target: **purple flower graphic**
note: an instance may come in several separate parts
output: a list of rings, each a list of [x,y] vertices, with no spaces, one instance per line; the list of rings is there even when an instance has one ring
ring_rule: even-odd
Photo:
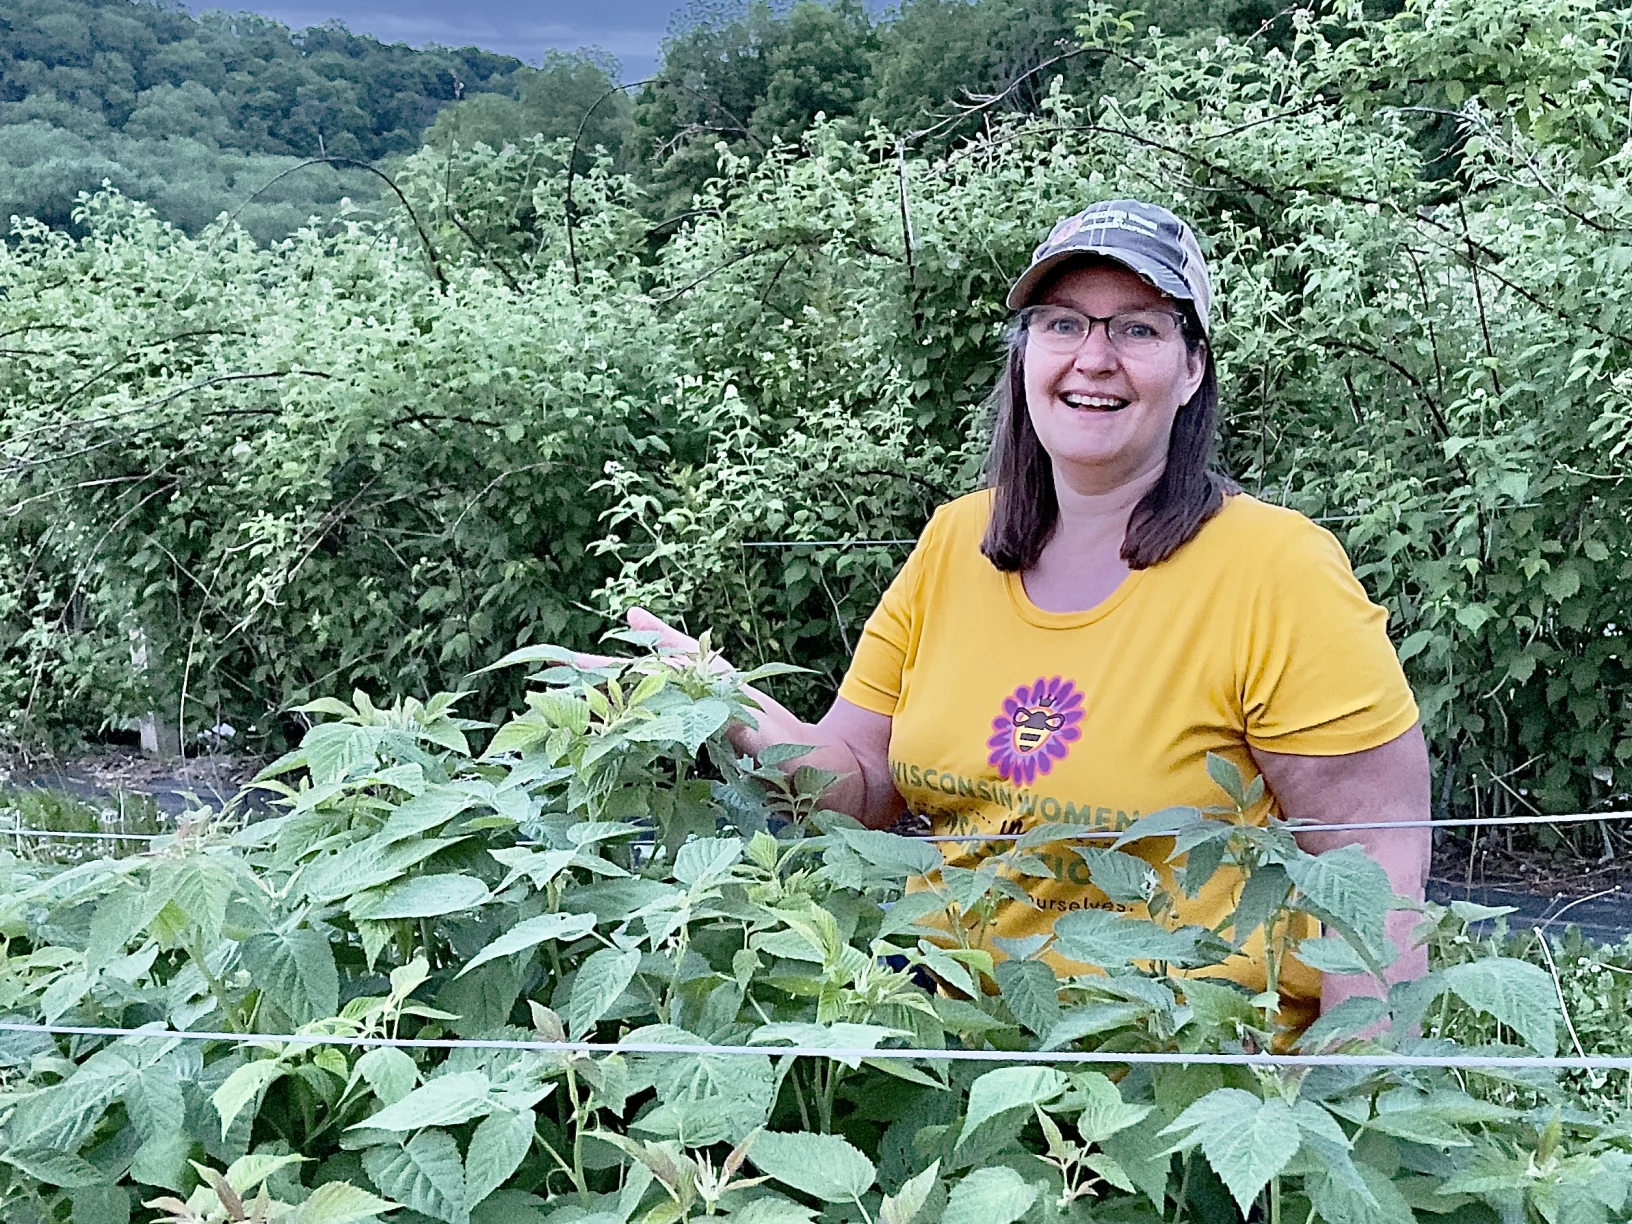
[[[1049,774],[1055,762],[1065,759],[1070,745],[1082,735],[1078,725],[1084,717],[1083,696],[1072,681],[1057,676],[1050,679],[1038,678],[1034,684],[1020,686],[1003,702],[1003,713],[992,722],[993,734],[988,740],[989,763],[997,768],[1002,779],[1029,787],[1039,774]]]

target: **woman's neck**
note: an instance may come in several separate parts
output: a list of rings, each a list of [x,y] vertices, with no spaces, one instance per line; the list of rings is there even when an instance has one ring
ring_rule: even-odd
[[[1088,544],[1106,537],[1114,537],[1118,552],[1133,510],[1162,476],[1165,463],[1136,474],[1130,479],[1109,487],[1102,487],[1092,482],[1073,478],[1074,474],[1058,465],[1054,466],[1054,484],[1059,516],[1054,539],[1069,546],[1073,542]]]
[[[1057,527],[1035,564],[1020,577],[1032,603],[1046,612],[1065,613],[1084,612],[1098,605],[1115,591],[1131,572],[1120,554],[1132,510],[1161,476],[1161,467],[1108,489],[1085,488],[1055,467],[1055,489],[1060,512]]]

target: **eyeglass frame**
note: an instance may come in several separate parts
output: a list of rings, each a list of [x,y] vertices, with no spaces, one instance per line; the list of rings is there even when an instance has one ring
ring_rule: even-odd
[[[1096,324],[1103,324],[1107,342],[1118,354],[1124,354],[1124,349],[1119,346],[1111,331],[1110,324],[1118,318],[1140,314],[1161,314],[1172,318],[1178,326],[1177,338],[1185,341],[1189,346],[1190,320],[1182,311],[1160,307],[1151,307],[1119,312],[1110,316],[1093,316],[1069,306],[1052,303],[1039,303],[1022,308],[1017,315],[1017,326],[1020,333],[1030,337],[1029,321],[1043,310],[1067,311],[1086,321],[1088,326],[1078,343],[1069,350],[1051,350],[1062,356],[1080,352],[1091,336]],[[1132,352],[1150,351],[1171,341],[1158,340],[1147,346],[1136,346]]]

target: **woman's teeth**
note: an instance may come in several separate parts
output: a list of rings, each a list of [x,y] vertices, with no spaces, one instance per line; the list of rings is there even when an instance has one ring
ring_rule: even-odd
[[[1103,411],[1116,411],[1126,406],[1129,401],[1116,397],[1096,395],[1086,395],[1071,393],[1065,393],[1060,397],[1067,406],[1076,409]]]

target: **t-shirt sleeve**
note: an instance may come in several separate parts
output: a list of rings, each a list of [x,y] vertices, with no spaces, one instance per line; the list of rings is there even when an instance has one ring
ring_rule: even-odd
[[[841,698],[871,712],[894,717],[902,694],[904,677],[922,621],[924,598],[923,584],[928,554],[935,546],[939,514],[926,527],[909,558],[888,587],[881,600],[867,620],[838,694]]]
[[[1381,747],[1409,729],[1418,719],[1418,709],[1386,629],[1387,612],[1369,600],[1338,541],[1326,530],[1305,521],[1292,530],[1268,559],[1251,607],[1241,697],[1247,740],[1252,746],[1295,755],[1334,756]]]

